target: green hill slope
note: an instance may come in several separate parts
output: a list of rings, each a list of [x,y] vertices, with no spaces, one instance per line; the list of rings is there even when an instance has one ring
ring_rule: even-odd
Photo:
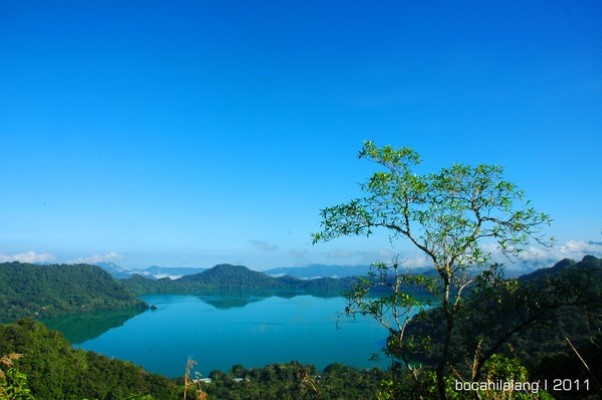
[[[154,399],[169,400],[179,398],[177,386],[167,378],[147,372],[133,364],[82,350],[74,350],[59,332],[49,330],[41,323],[27,318],[7,325],[0,325],[0,354],[18,353],[24,355],[18,363],[19,370],[27,375],[29,387],[36,400],[40,400],[125,399],[132,394],[151,394]]]
[[[556,368],[560,365],[561,359],[568,363],[575,352],[569,344],[568,339],[578,350],[587,363],[598,365],[602,340],[602,260],[587,255],[582,261],[563,260],[552,267],[539,270],[516,279],[510,279],[482,289],[476,288],[466,295],[456,315],[456,332],[452,339],[452,363],[470,366],[475,357],[484,359],[494,353],[500,353],[510,356],[518,356],[524,365],[539,379],[574,378],[593,379],[580,361],[576,361],[577,368],[567,369],[561,374],[554,370],[555,375],[551,373],[549,360],[553,360]],[[442,330],[440,322],[442,317],[440,308],[433,308],[411,321],[406,332],[409,337],[422,338],[430,335],[433,344],[429,351],[416,354],[415,359],[428,363],[435,363],[441,354]],[[599,369],[595,371],[598,380],[602,379]]]
[[[89,265],[51,265],[45,266],[13,262],[0,264],[0,320],[5,322],[28,316],[39,318],[50,317],[65,314],[96,310],[113,310],[125,308],[146,308],[146,304],[136,298],[126,290],[121,283],[113,278],[109,274],[98,267]]]
[[[139,275],[123,280],[123,285],[132,293],[138,294],[159,293],[189,293],[202,294],[227,291],[260,291],[266,293],[303,293],[337,295],[341,295],[347,290],[351,288],[356,279],[355,277],[348,277],[340,279],[329,278],[309,279],[300,279],[288,276],[278,277],[273,277],[261,272],[253,271],[243,266],[221,264],[197,274],[185,276],[179,279],[171,280],[167,278],[156,280],[149,279]]]
[[[179,281],[184,282],[196,283],[199,286],[210,288],[233,289],[239,289],[280,288],[285,285],[279,279],[271,277],[263,273],[251,270],[243,266],[226,264],[220,264],[210,269],[197,274],[182,277]]]

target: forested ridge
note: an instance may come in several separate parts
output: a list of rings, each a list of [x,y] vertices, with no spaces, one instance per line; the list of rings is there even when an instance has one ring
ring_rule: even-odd
[[[536,381],[569,379],[573,382],[588,382],[588,391],[549,391],[557,399],[595,399],[600,388],[602,357],[602,260],[587,255],[582,261],[563,260],[550,268],[542,269],[515,279],[492,279],[486,273],[477,280],[463,301],[462,312],[458,314],[457,333],[453,338],[452,361],[470,368],[475,357],[490,357],[483,364],[482,376],[509,373],[514,377]],[[184,379],[172,380],[147,372],[133,364],[72,348],[62,335],[31,319],[24,319],[0,326],[0,356],[18,353],[23,357],[13,363],[25,377],[34,399],[183,399]],[[293,363],[269,366],[247,370],[242,366],[233,366],[231,371],[214,371],[210,374],[211,382],[202,383],[201,388],[207,399],[373,399],[380,393],[392,393],[382,389],[389,385],[403,394],[404,376],[397,365],[389,371],[355,369],[335,364],[320,372],[312,366]],[[3,299],[30,285],[21,301],[21,308],[31,313],[46,304],[53,304],[52,312],[72,312],[79,307],[120,306],[133,298],[118,281],[94,267],[84,265],[72,266],[35,266],[27,264],[0,264]],[[241,276],[251,280],[250,284],[259,286],[272,281],[243,267],[225,266],[186,279],[206,289],[218,284],[225,275],[236,289],[245,285]],[[408,335],[418,338],[430,337],[432,341],[431,351],[428,357],[416,355],[416,362],[428,363],[438,356],[440,329],[436,322],[439,309],[435,306],[412,321],[408,327]],[[104,290],[116,294],[115,301],[94,299],[94,292]],[[426,394],[434,386],[427,375],[424,385]],[[451,398],[464,399],[472,398],[466,393],[457,393]],[[21,278],[6,278],[21,273]],[[42,301],[34,298],[40,292]],[[188,399],[195,395],[191,389]]]
[[[46,318],[61,315],[100,310],[143,309],[148,305],[134,297],[142,294],[159,293],[185,293],[202,294],[229,291],[244,291],[253,290],[266,294],[318,293],[324,295],[341,295],[354,284],[355,278],[350,277],[339,279],[331,278],[301,279],[285,276],[276,278],[244,267],[224,264],[194,275],[185,276],[175,280],[167,278],[156,280],[137,275],[123,280],[117,280],[99,267],[85,264],[69,265],[41,265],[14,262],[0,264],[0,322],[7,322],[24,317]]]
[[[571,379],[578,382],[589,380],[590,392],[550,391],[558,399],[571,398],[580,399],[602,390],[595,382],[602,382],[602,290],[602,260],[592,256],[585,256],[580,262],[566,259],[559,262],[552,267],[540,269],[515,279],[505,279],[493,285],[478,281],[464,300],[457,321],[457,330],[452,339],[452,361],[459,365],[459,373],[474,368],[476,359],[484,360],[496,354],[519,360],[528,369],[530,380],[551,382],[555,379]],[[435,307],[415,317],[407,328],[408,338],[417,340],[429,336],[433,343],[428,353],[415,354],[416,359],[426,363],[434,362],[440,355],[441,327],[437,322],[441,311]]]
[[[28,318],[0,326],[0,354],[16,353],[23,355],[17,364],[21,372],[26,374],[29,387],[36,400],[48,400],[117,399],[123,399],[132,394],[150,394],[156,399],[169,400],[179,398],[176,384],[168,379],[155,374],[150,374],[130,363],[114,359],[91,352],[73,349],[60,332],[48,330],[42,323]]]
[[[40,318],[50,317],[65,314],[96,310],[113,310],[127,308],[147,308],[146,304],[127,291],[121,283],[99,267],[84,264],[70,265],[40,265],[14,262],[0,264],[0,321],[6,322],[26,316]]]
[[[533,368],[544,354],[566,351],[568,347],[565,337],[572,338],[575,344],[584,345],[594,336],[602,334],[602,260],[592,256],[585,256],[582,261],[577,262],[567,259],[560,261],[552,267],[538,270],[515,279],[505,279],[502,285],[481,289],[478,283],[465,299],[463,313],[459,321],[459,331],[454,340],[455,353],[460,353],[485,337],[495,345],[495,338],[509,337],[508,343],[495,351],[504,352],[510,347],[518,353],[525,364]],[[419,336],[428,333],[436,336],[439,328],[434,321],[439,310],[435,307],[415,318],[408,326],[408,334]],[[436,348],[429,356],[436,357]],[[481,351],[487,343],[483,341]]]
[[[244,266],[225,264],[221,264],[197,274],[189,275],[173,280],[166,278],[155,280],[138,275],[122,280],[123,285],[131,292],[137,294],[162,293],[184,293],[203,294],[222,291],[251,290],[263,291],[267,293],[318,293],[330,295],[341,295],[356,282],[356,277],[332,278],[300,279],[288,276],[273,277],[261,272],[253,271]]]

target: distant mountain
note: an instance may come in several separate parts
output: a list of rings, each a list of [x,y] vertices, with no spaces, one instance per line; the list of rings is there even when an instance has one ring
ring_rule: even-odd
[[[144,276],[150,279],[160,279],[164,278],[177,279],[187,275],[196,274],[206,270],[205,268],[192,268],[170,267],[162,267],[155,265],[142,269],[128,269],[113,263],[100,262],[93,265],[98,266],[111,274],[114,278],[121,279],[125,279],[137,274]]]
[[[127,278],[132,276],[132,272],[125,268],[111,262],[101,262],[93,264],[101,268],[110,274],[115,278],[120,279]]]
[[[147,308],[146,304],[127,292],[121,283],[99,267],[85,264],[69,265],[50,265],[46,266],[14,262],[0,264],[0,321],[8,321],[27,316],[43,318],[66,314],[98,310],[114,310],[126,308]]]
[[[502,263],[504,267],[504,276],[508,278],[515,278],[523,275],[528,274],[541,269],[545,269],[557,262],[559,260],[552,258],[538,258],[540,259],[528,260],[519,259],[517,260],[513,260],[513,262],[508,262],[508,260],[504,260]]]
[[[206,270],[205,268],[196,268],[174,267],[162,267],[154,265],[147,268],[140,270],[134,270],[129,272],[136,273],[140,274],[144,276],[151,276],[157,279],[159,279],[167,277],[171,279],[177,279],[189,275],[197,274]]]
[[[341,279],[323,278],[307,280],[295,278],[290,276],[274,277],[261,272],[251,270],[246,267],[227,264],[221,264],[197,274],[185,276],[179,279],[173,280],[167,278],[152,280],[140,275],[135,275],[121,282],[133,293],[139,294],[148,293],[190,293],[203,294],[217,291],[250,290],[292,292],[326,292],[339,295],[351,288],[356,279],[351,277]]]
[[[298,267],[285,267],[275,268],[264,271],[264,273],[271,276],[278,277],[287,275],[293,277],[301,279],[311,279],[329,277],[334,278],[338,278],[354,276],[361,276],[366,274],[370,268],[370,265],[352,266],[330,265],[316,264]]]
[[[316,264],[296,267],[281,267],[269,269],[261,272],[267,275],[273,277],[289,276],[300,279],[333,278],[342,278],[366,275],[370,269],[370,265],[355,265],[355,266]],[[118,279],[126,279],[136,275],[140,275],[150,279],[157,279],[168,278],[174,280],[187,276],[194,275],[207,270],[206,268],[180,267],[164,267],[155,265],[142,269],[131,269],[125,268],[113,263],[97,263],[96,265],[108,272],[114,277]],[[524,260],[511,264],[507,264],[505,270],[506,277],[516,277],[553,264],[556,260]],[[414,273],[425,273],[433,269],[430,267],[418,267],[409,270]]]
[[[332,278],[340,278],[364,276],[367,275],[371,267],[370,265],[359,265],[353,266],[335,265],[313,264],[312,265],[296,267],[282,267],[270,269],[263,272],[268,275],[275,277],[289,276],[301,279]],[[420,274],[430,273],[434,271],[433,267],[416,267],[407,269],[407,273]]]

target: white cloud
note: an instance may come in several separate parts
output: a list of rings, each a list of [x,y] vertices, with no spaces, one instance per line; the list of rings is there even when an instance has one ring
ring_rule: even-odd
[[[0,254],[0,262],[12,262],[16,261],[24,263],[42,263],[49,262],[55,260],[55,258],[52,254],[46,253],[41,253],[39,254],[33,251],[28,251],[30,252],[16,254],[12,255],[8,255]]]
[[[493,262],[498,262],[505,265],[506,269],[528,271],[544,267],[549,267],[561,260],[567,258],[579,261],[586,255],[591,255],[602,258],[602,242],[570,240],[552,247],[536,246],[527,247],[518,259],[506,257],[496,244],[483,244],[482,249],[491,253]],[[379,248],[380,249],[362,250],[334,249],[316,256],[323,261],[327,259],[341,264],[371,264],[375,262],[391,263],[397,256],[397,261],[402,265],[408,268],[430,266],[431,262],[425,255],[417,251],[405,251],[397,252],[393,249]]]
[[[161,274],[157,274],[153,276],[157,279],[159,279],[168,278],[172,280],[176,280],[184,276],[185,275],[177,275]]]
[[[533,261],[531,262],[553,260],[559,261],[565,258],[579,260],[586,255],[593,255],[598,257],[602,257],[602,242],[570,240],[563,243],[559,243],[549,247],[532,245],[524,249],[519,258],[520,261]],[[508,262],[507,258],[503,255],[499,247],[494,244],[488,244],[483,248],[491,253],[494,260],[500,262]]]
[[[598,257],[602,257],[602,242],[571,240],[549,247],[532,245],[524,249],[518,259],[510,259],[503,254],[498,246],[491,244],[484,246],[485,250],[491,252],[493,261],[504,264],[508,270],[516,270],[525,272],[539,268],[551,267],[557,262],[567,258],[579,261],[586,255],[592,255]]]
[[[586,255],[593,255],[598,257],[602,256],[602,243],[598,242],[570,240],[562,244],[558,244],[552,247],[528,247],[522,256],[523,259],[532,260],[536,259],[549,258],[560,260],[565,258],[569,258],[579,260]]]
[[[93,264],[107,262],[116,262],[122,259],[123,256],[114,252],[109,252],[108,254],[102,255],[95,254],[87,257],[80,257],[74,260],[68,261],[68,264]]]

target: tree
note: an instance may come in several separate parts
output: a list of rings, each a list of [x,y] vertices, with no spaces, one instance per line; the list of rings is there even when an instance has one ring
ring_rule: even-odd
[[[476,275],[490,263],[491,254],[489,245],[496,244],[503,253],[510,257],[519,256],[531,238],[542,244],[550,243],[541,233],[542,226],[551,222],[547,214],[537,212],[516,185],[503,179],[503,167],[484,164],[474,166],[455,164],[436,173],[418,174],[414,169],[422,162],[419,154],[407,147],[396,149],[390,146],[378,147],[371,141],[365,142],[358,158],[372,160],[386,169],[375,173],[360,187],[367,195],[346,203],[326,208],[321,211],[321,231],[313,235],[313,243],[328,241],[342,236],[359,235],[370,236],[375,229],[383,228],[389,231],[391,241],[404,239],[426,255],[438,274],[432,279],[402,272],[397,258],[392,265],[378,264],[370,277],[361,281],[348,296],[347,315],[361,314],[375,316],[389,331],[389,351],[399,358],[412,370],[409,358],[416,347],[416,343],[407,344],[404,335],[407,318],[421,303],[415,294],[422,291],[431,294],[440,307],[443,331],[440,356],[435,368],[437,392],[440,399],[446,399],[445,378],[449,366],[450,346],[455,327],[456,316],[462,305],[463,292],[475,281]],[[378,285],[389,289],[388,295],[375,300],[368,300],[369,291]]]

